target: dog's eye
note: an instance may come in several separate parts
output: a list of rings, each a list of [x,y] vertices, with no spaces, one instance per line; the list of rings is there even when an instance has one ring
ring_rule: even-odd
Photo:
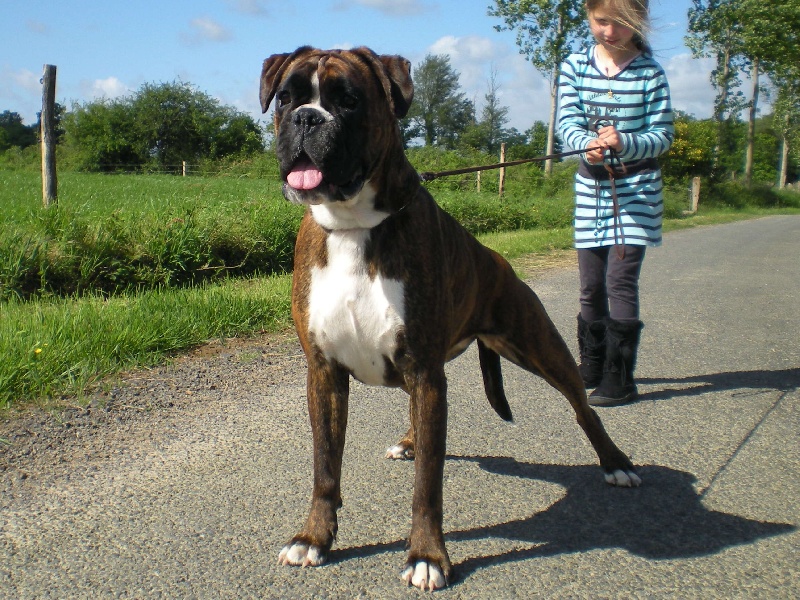
[[[341,98],[340,103],[343,108],[348,109],[353,109],[357,107],[359,103],[359,99],[354,94],[344,93]]]
[[[284,90],[279,92],[277,96],[278,105],[281,107],[291,103],[292,97],[291,99],[291,95],[288,91]]]

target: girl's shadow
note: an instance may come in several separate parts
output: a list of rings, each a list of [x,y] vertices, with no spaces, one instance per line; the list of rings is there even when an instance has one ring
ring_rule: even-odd
[[[771,371],[747,371],[718,373],[680,378],[637,378],[637,383],[648,385],[661,385],[680,386],[661,390],[648,391],[639,394],[638,401],[671,399],[683,396],[691,396],[728,390],[750,389],[755,390],[771,389],[777,391],[788,392],[798,389],[800,385],[800,368]]]

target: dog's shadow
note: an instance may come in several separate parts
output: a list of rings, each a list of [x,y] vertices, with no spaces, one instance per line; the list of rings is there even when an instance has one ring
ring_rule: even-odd
[[[756,371],[727,372],[693,376],[682,378],[657,378],[637,377],[637,383],[647,386],[655,385],[671,386],[665,389],[641,391],[637,401],[674,399],[678,397],[685,397],[729,390],[760,390],[771,389],[777,391],[788,392],[800,388],[800,368],[789,369],[770,371],[766,370]]]
[[[531,464],[504,457],[449,456],[448,460],[473,462],[486,471],[499,475],[551,482],[566,488],[564,496],[545,510],[525,518],[471,529],[447,532],[446,541],[455,542],[496,538],[532,544],[529,549],[517,549],[494,555],[468,558],[455,565],[457,580],[463,580],[479,569],[493,565],[605,548],[619,548],[648,559],[675,559],[711,555],[730,547],[754,542],[762,538],[789,533],[797,528],[791,524],[763,522],[707,509],[693,486],[696,477],[688,473],[661,466],[645,466],[638,469],[644,482],[641,488],[627,489],[616,488],[603,483],[600,468],[594,465],[571,466]],[[404,541],[333,550],[330,558],[337,561],[403,549]]]

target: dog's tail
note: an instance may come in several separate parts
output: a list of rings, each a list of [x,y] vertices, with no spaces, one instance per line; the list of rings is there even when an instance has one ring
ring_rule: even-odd
[[[479,356],[479,361],[483,379],[485,391],[490,404],[499,416],[506,421],[513,421],[512,413],[504,392],[501,369],[500,355],[486,346],[479,338],[477,341]]]

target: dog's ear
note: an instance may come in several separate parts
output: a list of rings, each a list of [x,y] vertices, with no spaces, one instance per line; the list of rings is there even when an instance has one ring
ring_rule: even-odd
[[[262,67],[262,72],[260,82],[260,99],[262,111],[265,114],[277,90],[277,86],[281,80],[286,68],[294,57],[311,50],[311,46],[303,46],[291,53],[279,54],[275,54],[264,60]]]
[[[411,76],[411,64],[408,60],[401,56],[393,55],[381,55],[379,58],[385,69],[391,83],[391,94],[394,107],[394,111],[397,118],[403,118],[407,113],[413,100],[414,94],[414,88]]]
[[[410,69],[410,62],[401,56],[393,55],[378,55],[368,48],[362,46],[349,51],[355,54],[370,65],[371,69],[382,85],[395,115],[399,119],[406,115],[413,99],[414,91]]]

